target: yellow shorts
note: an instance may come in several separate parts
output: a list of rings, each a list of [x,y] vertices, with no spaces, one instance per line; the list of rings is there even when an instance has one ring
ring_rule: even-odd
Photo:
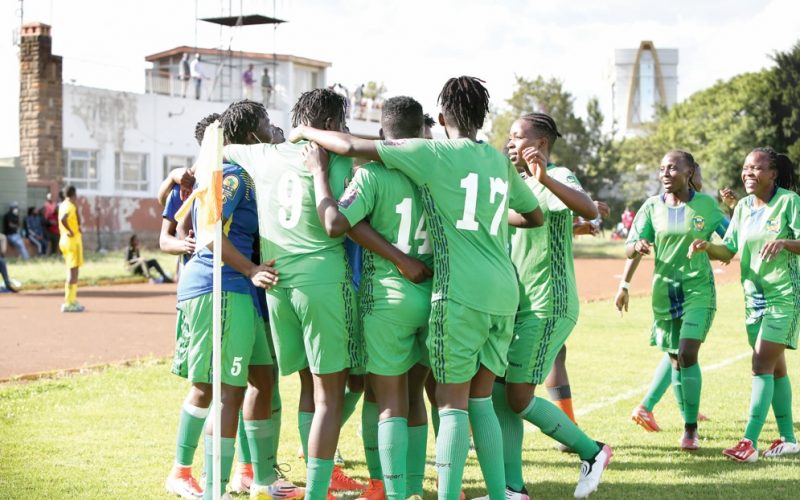
[[[64,258],[66,264],[68,268],[77,268],[82,266],[84,261],[83,256],[83,251],[82,240],[80,236],[66,239],[62,238],[59,243],[59,248]]]

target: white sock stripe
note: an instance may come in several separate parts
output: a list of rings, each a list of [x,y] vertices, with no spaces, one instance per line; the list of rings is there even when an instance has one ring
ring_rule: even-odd
[[[186,400],[183,405],[183,410],[187,412],[190,415],[196,418],[203,419],[207,418],[210,412],[210,408],[203,408],[197,407],[191,404]]]

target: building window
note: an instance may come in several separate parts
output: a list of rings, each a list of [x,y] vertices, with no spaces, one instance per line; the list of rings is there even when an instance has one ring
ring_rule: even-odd
[[[148,155],[141,153],[118,153],[115,155],[116,175],[115,187],[119,190],[130,191],[147,191],[148,187]]]
[[[69,185],[74,185],[77,189],[97,190],[99,179],[97,165],[97,151],[68,149],[65,155],[65,163],[64,182]]]
[[[186,168],[191,167],[194,161],[194,158],[190,156],[170,155],[165,155],[163,158],[163,178],[166,178],[168,176],[169,172],[177,168]]]

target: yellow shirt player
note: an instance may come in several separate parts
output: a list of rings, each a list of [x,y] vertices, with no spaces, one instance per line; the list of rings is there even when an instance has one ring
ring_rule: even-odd
[[[74,186],[68,186],[66,193],[66,200],[60,204],[58,213],[60,234],[59,246],[65,261],[68,271],[65,286],[65,301],[61,308],[61,312],[83,312],[85,308],[77,302],[77,294],[78,272],[83,263],[83,250],[80,226],[80,218],[77,211],[76,203],[76,190]]]

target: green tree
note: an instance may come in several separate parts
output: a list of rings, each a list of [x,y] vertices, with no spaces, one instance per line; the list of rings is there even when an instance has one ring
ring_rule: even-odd
[[[769,103],[769,107],[771,115],[771,123],[775,130],[774,147],[779,151],[785,151],[795,162],[800,161],[800,40],[788,52],[776,52],[772,57],[776,64],[771,73],[771,93]]]

